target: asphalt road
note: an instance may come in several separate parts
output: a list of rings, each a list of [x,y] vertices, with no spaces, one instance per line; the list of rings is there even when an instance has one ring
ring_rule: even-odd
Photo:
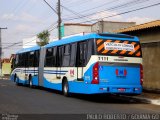
[[[124,99],[124,98],[107,95],[72,95],[71,97],[67,97],[63,96],[60,92],[52,90],[40,88],[31,88],[24,86],[19,86],[15,85],[12,81],[6,80],[0,80],[0,113],[5,114],[3,113],[20,114],[75,114],[102,113],[100,114],[109,113],[130,113],[128,114],[137,113],[160,113],[160,106],[153,105],[144,103],[141,101],[139,101],[131,99]]]

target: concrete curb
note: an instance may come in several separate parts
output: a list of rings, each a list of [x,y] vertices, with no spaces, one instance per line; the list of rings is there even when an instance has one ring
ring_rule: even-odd
[[[158,105],[160,105],[160,99],[156,100],[152,99],[154,100],[151,100],[151,104]]]
[[[145,103],[157,105],[160,105],[160,99],[151,99],[143,97],[132,96],[120,95],[118,96],[125,98],[134,99],[142,102]]]
[[[153,99],[142,97],[133,96],[132,98],[138,99],[142,101],[144,101],[144,103],[148,103],[156,105],[160,105],[160,99]]]
[[[1,77],[0,79],[3,80],[9,80],[9,78],[7,78]]]

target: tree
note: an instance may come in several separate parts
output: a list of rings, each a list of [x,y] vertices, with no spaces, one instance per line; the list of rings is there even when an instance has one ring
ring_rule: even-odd
[[[44,31],[38,34],[37,33],[37,38],[39,38],[40,42],[38,42],[36,43],[40,46],[43,46],[47,44],[48,44],[49,40],[50,32],[49,34],[48,30],[44,30]]]

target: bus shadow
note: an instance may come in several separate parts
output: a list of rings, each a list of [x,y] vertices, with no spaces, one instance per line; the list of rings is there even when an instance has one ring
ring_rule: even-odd
[[[97,103],[109,103],[113,104],[111,103],[116,104],[149,104],[149,101],[143,99],[143,100],[141,99],[133,98],[133,96],[123,96],[112,94],[96,94],[90,95],[76,94],[72,94],[72,96],[70,97],[83,100]]]
[[[150,102],[144,99],[139,99],[135,98],[132,96],[111,94],[94,94],[90,95],[89,93],[89,95],[83,94],[73,94],[73,93],[67,98],[73,99],[77,99],[90,102],[99,103],[104,103],[108,104],[106,103],[117,104],[149,104]],[[50,93],[54,93],[55,94],[64,96],[63,95],[61,91],[60,91],[47,88],[41,87],[33,87],[32,89],[44,90]],[[26,87],[28,87],[27,85]]]

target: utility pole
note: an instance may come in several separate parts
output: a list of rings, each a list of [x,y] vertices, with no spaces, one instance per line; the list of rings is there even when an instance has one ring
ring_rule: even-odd
[[[58,21],[58,35],[59,41],[61,38],[61,12],[60,5],[61,7],[60,0],[58,0],[57,7]]]
[[[104,31],[104,23],[103,19],[100,21],[101,25],[101,33],[105,32]]]
[[[61,7],[60,0],[58,0],[57,6],[57,10],[56,10],[45,0],[43,1],[58,15],[58,38],[60,41],[61,37],[61,21],[62,23],[61,18]]]
[[[7,29],[7,27],[5,28],[1,28],[0,26],[0,65],[1,73],[2,73],[2,57],[1,59],[2,55],[2,43],[1,30],[3,29]],[[1,75],[2,75],[2,74],[1,74]]]

